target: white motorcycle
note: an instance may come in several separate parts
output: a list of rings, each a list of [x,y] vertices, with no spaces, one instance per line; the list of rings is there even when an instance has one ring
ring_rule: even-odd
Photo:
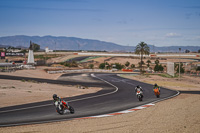
[[[142,102],[143,94],[140,92],[142,91],[137,91],[136,95],[140,102],[141,100]]]

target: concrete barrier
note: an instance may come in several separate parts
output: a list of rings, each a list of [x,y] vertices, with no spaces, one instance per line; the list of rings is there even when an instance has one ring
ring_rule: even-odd
[[[48,71],[46,72],[50,74],[61,73],[68,73],[81,72],[79,73],[84,72],[113,72],[113,70],[109,70],[99,69],[77,69],[75,70],[64,70],[52,71]]]
[[[75,53],[79,55],[83,55],[87,56],[85,55],[92,56],[122,56],[129,57],[127,56],[132,57],[139,57],[141,56],[136,54],[132,54],[120,53],[122,54],[118,53],[120,54],[114,53],[93,53],[88,52],[84,53]],[[143,55],[145,57],[180,57],[178,56],[183,57],[199,57],[200,55],[192,54],[187,54],[181,53],[180,55],[178,54],[157,54]]]

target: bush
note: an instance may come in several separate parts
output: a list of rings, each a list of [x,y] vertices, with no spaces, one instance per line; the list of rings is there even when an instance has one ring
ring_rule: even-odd
[[[181,63],[180,68],[180,73],[184,73],[185,71],[183,67],[183,63]],[[176,73],[179,73],[179,64],[177,64],[175,65],[176,69]]]
[[[154,71],[159,72],[157,71],[161,71],[161,73],[164,69],[164,67],[160,64],[161,65],[157,64],[156,65],[154,68]]]
[[[89,64],[89,68],[92,69],[94,68],[94,64]]]
[[[163,71],[164,69],[164,68],[160,63],[159,67],[159,71]]]
[[[157,71],[155,72],[159,71],[159,65],[157,63],[155,67],[154,66],[154,71]]]
[[[99,66],[100,69],[104,69],[105,67],[105,63],[101,63]]]
[[[120,70],[125,67],[123,66],[125,65],[122,65],[119,63],[115,63],[116,67],[116,69]]]
[[[131,68],[135,68],[135,64],[131,64]]]
[[[125,65],[127,68],[130,64],[131,63],[127,61],[125,64]]]
[[[71,61],[73,62],[67,62],[61,63],[61,65],[64,64],[64,66],[71,67],[77,67],[78,65],[76,61]]]
[[[200,67],[199,65],[196,69],[196,71],[200,71]]]
[[[159,64],[159,60],[157,58],[155,62],[156,65]]]

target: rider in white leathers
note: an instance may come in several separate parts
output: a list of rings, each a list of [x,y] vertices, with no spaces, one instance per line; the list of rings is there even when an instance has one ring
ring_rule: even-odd
[[[63,103],[64,104],[68,107],[69,107],[68,102],[67,102],[63,100],[59,97],[58,98],[57,94],[54,94],[53,97],[53,101],[55,106],[57,106],[58,103]],[[62,101],[63,101],[64,102],[62,102]]]
[[[135,87],[135,92],[137,97],[137,91],[140,91],[140,93],[142,96],[143,98],[143,91],[142,87],[138,85],[138,86]]]

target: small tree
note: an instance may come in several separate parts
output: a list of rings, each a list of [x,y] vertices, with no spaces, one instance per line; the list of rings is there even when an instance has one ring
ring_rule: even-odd
[[[160,63],[159,67],[159,71],[163,72],[164,68]]]
[[[151,67],[150,66],[151,61],[150,60],[147,60],[146,64],[147,62],[147,67]]]
[[[92,69],[94,68],[94,64],[89,64],[89,68]]]
[[[127,61],[125,64],[125,65],[127,68],[130,64],[131,63]]]
[[[99,66],[100,69],[104,69],[105,67],[105,63],[101,63]]]
[[[143,62],[145,61],[140,61],[142,62],[138,62],[139,66],[140,66],[146,63]]]
[[[111,66],[107,61],[105,64],[105,68],[108,69],[112,68],[111,67]]]
[[[40,45],[36,44],[37,43],[32,43],[33,51],[35,52],[39,50],[40,50]]]
[[[159,64],[159,60],[157,58],[155,62],[156,65]]]
[[[200,67],[199,65],[196,69],[196,71],[200,71]]]
[[[180,73],[184,73],[185,71],[183,67],[183,63],[181,63],[180,68]],[[176,68],[176,73],[179,73],[179,64],[177,64],[175,65],[177,69]]]
[[[135,64],[131,64],[131,68],[135,68]]]
[[[161,71],[161,73],[164,69],[164,68],[160,63],[159,65],[159,61],[158,58],[155,62],[156,66],[155,64],[154,71]]]
[[[159,65],[157,63],[154,68],[154,71],[158,72],[159,70]]]
[[[119,63],[115,63],[116,67],[116,69],[120,70],[125,67],[123,66],[125,65],[122,65]]]
[[[185,53],[190,53],[190,51],[189,50],[185,50]]]

